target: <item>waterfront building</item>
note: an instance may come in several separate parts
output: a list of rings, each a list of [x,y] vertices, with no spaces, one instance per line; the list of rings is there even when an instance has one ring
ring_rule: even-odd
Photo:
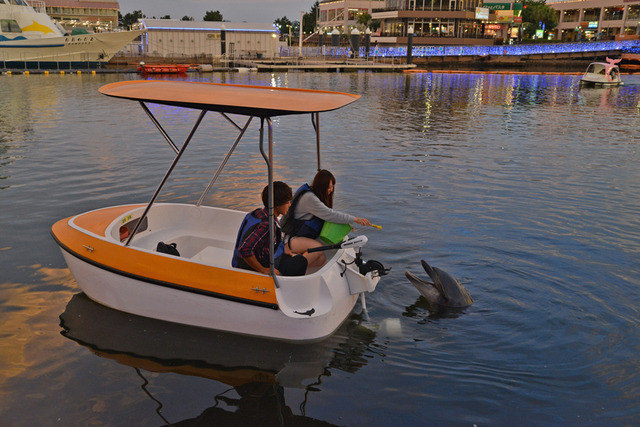
[[[635,39],[640,31],[640,0],[582,0],[578,1],[548,1],[547,4],[558,12],[558,26],[553,30],[555,37],[564,41],[604,40],[623,39]]]
[[[408,44],[408,31],[413,29],[413,45],[489,45],[494,43],[494,38],[500,35],[504,27],[506,33],[506,26],[496,21],[495,11],[489,12],[481,0],[386,0],[384,6],[373,11],[372,18],[381,21],[380,29],[372,35],[372,42],[386,45],[399,46]],[[504,3],[513,3],[508,0]]]
[[[119,26],[118,25],[119,2],[115,0],[46,0],[42,1],[30,1],[30,5],[44,3],[46,12],[50,17],[59,23],[65,28],[70,29],[79,27],[94,31],[110,31]]]
[[[380,9],[385,7],[385,0],[324,0],[319,2],[319,15],[317,20],[317,24],[320,30],[324,33],[329,33],[337,28],[342,34],[349,33],[357,25],[359,17],[364,14],[372,15],[374,9]]]
[[[218,57],[224,54],[229,58],[269,58],[277,56],[279,52],[279,44],[277,31],[273,24],[267,23],[246,23],[211,21],[184,21],[172,19],[149,19],[145,18],[139,20],[139,27],[148,31],[142,38],[141,53],[145,55],[169,58],[192,57],[206,55]]]

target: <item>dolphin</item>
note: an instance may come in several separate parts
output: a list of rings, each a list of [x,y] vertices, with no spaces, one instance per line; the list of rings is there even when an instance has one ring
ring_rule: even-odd
[[[424,269],[433,281],[429,282],[418,277],[409,271],[405,271],[405,275],[431,305],[454,308],[463,308],[469,306],[473,303],[473,299],[465,288],[460,284],[458,280],[446,272],[438,268],[430,266],[425,260],[420,260]]]

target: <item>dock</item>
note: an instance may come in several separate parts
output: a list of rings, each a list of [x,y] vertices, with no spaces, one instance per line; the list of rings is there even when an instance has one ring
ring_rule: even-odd
[[[404,63],[396,59],[391,59],[387,62],[378,60],[354,59],[320,60],[316,58],[307,58],[283,57],[276,60],[235,60],[233,65],[237,67],[243,67],[259,71],[270,72],[349,72],[363,71],[382,72],[401,72],[407,70],[415,69],[417,65]]]

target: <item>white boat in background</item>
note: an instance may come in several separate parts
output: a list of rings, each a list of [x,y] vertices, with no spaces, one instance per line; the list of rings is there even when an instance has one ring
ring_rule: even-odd
[[[5,68],[9,68],[10,63],[45,63],[52,62],[57,63],[64,62],[93,64],[97,65],[108,62],[112,57],[145,31],[136,31],[113,32],[66,35],[64,29],[58,25],[46,14],[43,2],[33,2],[35,9],[24,0],[0,0],[0,68],[4,62]]]
[[[148,204],[113,206],[79,214],[56,222],[52,228],[52,234],[80,288],[92,299],[111,308],[151,318],[243,334],[292,341],[315,341],[329,336],[346,320],[361,294],[364,306],[364,293],[374,291],[380,277],[388,272],[378,261],[362,261],[361,248],[368,239],[361,236],[338,243],[326,253],[326,263],[319,270],[303,276],[291,277],[276,276],[272,249],[269,275],[232,267],[232,260],[237,234],[247,212],[201,205],[254,118],[259,124],[259,149],[266,163],[269,189],[269,202],[273,204],[273,173],[274,151],[272,117],[310,114],[316,133],[317,166],[320,170],[319,113],[344,107],[360,97],[345,93],[283,88],[188,82],[143,80],[112,83],[100,88],[100,92],[109,96],[138,102],[177,154]],[[239,134],[196,204],[154,203],[207,112],[218,112],[236,128]],[[172,141],[146,105],[150,103],[200,110],[200,114],[184,143],[180,147]],[[159,242],[178,245],[179,257],[158,251]],[[276,232],[273,219],[274,206],[268,208],[271,237]],[[229,114],[246,118],[245,124],[237,124]]]
[[[620,70],[617,64],[622,60],[620,59],[615,60],[607,57],[605,62],[594,62],[590,64],[579,82],[583,85],[590,86],[618,86],[623,84],[620,74]]]

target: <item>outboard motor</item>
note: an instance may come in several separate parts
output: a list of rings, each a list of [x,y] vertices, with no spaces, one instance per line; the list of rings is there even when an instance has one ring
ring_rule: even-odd
[[[374,272],[378,276],[385,276],[392,268],[386,269],[379,261],[371,260],[365,262],[362,258],[361,249],[366,244],[368,240],[366,236],[356,236],[356,237],[331,245],[313,248],[309,249],[308,252],[312,252],[342,248],[342,249],[353,248],[357,254],[354,262],[359,269],[360,274],[365,275],[369,272]]]
[[[362,258],[360,249],[356,253],[355,264],[358,266],[360,274],[365,275],[369,272],[377,272],[373,275],[382,276],[387,275],[392,268],[385,269],[382,263],[378,261],[374,260],[369,260],[365,262]]]

